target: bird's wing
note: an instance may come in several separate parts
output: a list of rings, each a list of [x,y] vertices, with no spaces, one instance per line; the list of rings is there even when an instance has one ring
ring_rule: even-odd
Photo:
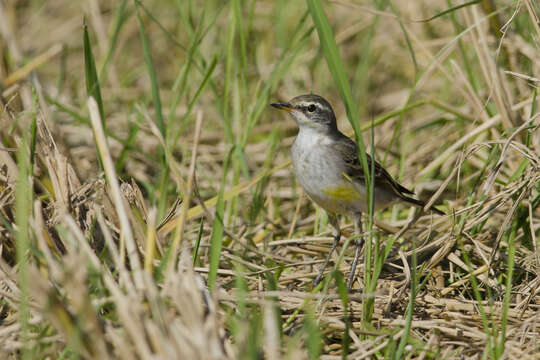
[[[354,181],[365,184],[365,176],[361,161],[358,159],[357,146],[355,142],[343,134],[332,146],[342,157],[345,162],[346,168],[345,175]],[[386,188],[396,193],[396,195],[402,198],[407,194],[412,194],[414,193],[401,185],[391,177],[391,175],[376,161],[374,161],[366,152],[368,167],[371,169],[372,164],[374,164],[374,184],[378,187]]]

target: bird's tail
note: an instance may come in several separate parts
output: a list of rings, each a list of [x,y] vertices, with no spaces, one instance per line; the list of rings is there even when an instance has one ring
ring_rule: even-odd
[[[406,196],[402,195],[401,198],[403,200],[416,206],[423,208],[425,205],[425,203],[423,201]],[[446,215],[444,212],[434,207],[431,207],[430,210],[440,215]]]

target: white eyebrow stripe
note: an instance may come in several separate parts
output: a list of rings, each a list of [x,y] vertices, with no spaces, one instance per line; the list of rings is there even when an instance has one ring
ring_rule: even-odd
[[[326,110],[326,106],[325,108],[321,103],[315,102],[302,102],[298,105],[301,107],[305,107],[306,108],[311,105],[315,105],[319,110]]]

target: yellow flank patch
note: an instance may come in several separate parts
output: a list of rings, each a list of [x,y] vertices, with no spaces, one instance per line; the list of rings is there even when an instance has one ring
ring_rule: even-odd
[[[361,199],[360,193],[353,187],[347,184],[348,185],[341,185],[333,187],[329,187],[323,190],[324,194],[336,200],[355,201]]]

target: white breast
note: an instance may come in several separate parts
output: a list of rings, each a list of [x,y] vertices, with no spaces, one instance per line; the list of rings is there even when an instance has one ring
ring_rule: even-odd
[[[298,181],[308,195],[317,203],[328,211],[344,214],[352,213],[361,210],[364,201],[336,201],[336,199],[328,195],[328,190],[341,186],[348,187],[352,185],[342,176],[345,169],[343,161],[338,154],[335,154],[331,145],[334,140],[312,129],[301,129],[291,149],[292,155],[292,161],[295,174]]]

